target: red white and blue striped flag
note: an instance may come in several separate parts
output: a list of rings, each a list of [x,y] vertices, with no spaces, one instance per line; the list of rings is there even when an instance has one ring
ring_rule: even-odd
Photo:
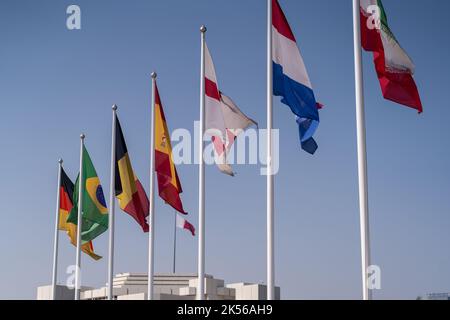
[[[282,102],[290,107],[291,111],[296,115],[296,121],[299,127],[300,139],[302,148],[309,153],[314,154],[317,149],[317,145],[313,136],[319,124],[319,115],[318,110],[321,106],[316,101],[310,80],[302,57],[299,50],[295,37],[277,0],[272,0],[272,50],[273,72],[273,95],[282,97]]]

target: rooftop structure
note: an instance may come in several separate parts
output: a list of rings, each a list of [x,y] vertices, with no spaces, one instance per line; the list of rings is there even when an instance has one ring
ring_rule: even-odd
[[[216,279],[210,275],[206,275],[205,282],[205,298],[208,300],[266,300],[267,287],[261,284],[245,283],[243,282],[239,283],[225,284],[224,280]],[[154,280],[154,300],[195,300],[197,288],[198,279],[196,274],[156,274]],[[114,299],[121,300],[147,300],[147,274],[131,273],[122,273],[116,275],[113,280],[113,291]],[[107,299],[107,286],[96,289],[89,287],[82,287],[80,297],[83,300],[103,300]],[[73,300],[74,296],[74,291],[66,286],[58,285],[56,291],[56,300]],[[38,287],[37,292],[37,300],[47,300],[51,299],[52,293],[52,289],[51,285]],[[276,286],[275,293],[275,298],[280,300],[280,288]]]

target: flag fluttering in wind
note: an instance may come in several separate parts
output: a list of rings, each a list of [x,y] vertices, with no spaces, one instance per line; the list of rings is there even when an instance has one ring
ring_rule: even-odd
[[[284,14],[277,0],[272,0],[272,50],[273,72],[273,95],[282,97],[281,102],[287,105],[296,116],[296,121],[299,127],[300,138],[302,149],[313,155],[318,148],[313,136],[319,124],[319,115],[318,110],[322,107],[316,101],[310,80],[302,57],[298,48],[296,40]]]
[[[146,220],[149,214],[149,200],[141,183],[135,175],[131,165],[131,163],[120,122],[116,115],[116,126],[115,130],[116,136],[115,140],[116,144],[115,149],[115,194],[119,202],[120,208],[134,218],[136,221],[142,228],[144,232],[149,232],[149,226]]]
[[[410,58],[400,45],[389,27],[387,17],[382,4],[381,0],[360,0],[361,39],[362,47],[367,51],[373,52],[376,71],[384,98],[403,105],[416,109],[420,114],[423,110],[421,100],[413,77],[415,66]]]
[[[191,232],[192,236],[195,236],[195,227],[185,219],[179,215],[177,213],[176,218],[176,224],[177,228],[184,229],[185,229]]]
[[[166,203],[182,214],[187,214],[184,209],[180,196],[182,189],[176,168],[172,158],[172,149],[169,131],[167,125],[158,90],[155,82],[155,128],[154,132],[155,154],[155,169],[157,176],[159,195]]]
[[[220,171],[226,174],[233,176],[234,174],[231,166],[227,160],[230,150],[237,136],[250,126],[258,124],[245,115],[236,105],[232,100],[221,92],[219,90],[214,64],[207,45],[205,44],[205,126],[206,134],[212,135],[212,140],[214,145],[215,161]]]
[[[77,225],[67,221],[69,213],[73,207],[73,198],[74,184],[67,175],[63,168],[61,168],[60,190],[59,213],[59,222],[58,229],[62,231],[66,231],[72,245],[76,246]],[[93,246],[92,241],[89,241],[81,245],[81,250],[95,260],[101,259],[102,257],[96,254],[95,254]]]
[[[90,157],[86,148],[83,145],[83,171],[82,169],[84,185],[82,187],[83,196],[82,199],[82,223],[81,238],[83,243],[94,239],[103,233],[108,229],[108,212],[102,187]],[[70,213],[67,221],[78,225],[77,216],[78,218],[78,205],[79,175],[75,185],[75,191],[73,197],[73,207]]]

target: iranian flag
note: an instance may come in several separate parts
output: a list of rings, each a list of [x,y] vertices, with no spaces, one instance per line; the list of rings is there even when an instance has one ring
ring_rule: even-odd
[[[400,45],[389,27],[386,14],[382,4],[381,0],[360,0],[361,32],[361,37],[362,47],[367,51],[373,52],[376,71],[379,79],[384,98],[415,109],[420,113],[423,111],[421,100],[413,76],[415,67],[411,59]]]

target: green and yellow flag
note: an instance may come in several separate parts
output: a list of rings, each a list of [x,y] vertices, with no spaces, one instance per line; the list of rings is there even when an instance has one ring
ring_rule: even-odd
[[[83,243],[93,240],[108,229],[108,212],[105,201],[103,190],[96,172],[86,148],[83,145],[83,159],[82,168],[84,185],[82,187],[83,196],[82,211],[82,227],[81,238]],[[74,206],[70,212],[67,222],[77,224],[78,208],[79,175],[76,181],[73,197],[73,202]]]

